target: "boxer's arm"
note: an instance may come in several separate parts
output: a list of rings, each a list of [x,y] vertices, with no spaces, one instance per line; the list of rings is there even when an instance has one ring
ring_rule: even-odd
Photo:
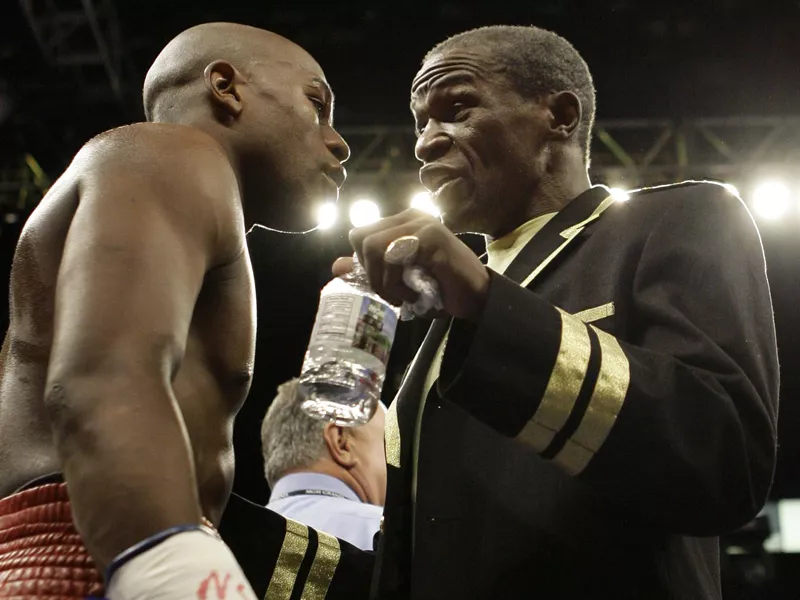
[[[48,374],[46,402],[72,503],[74,519],[93,558],[102,569],[118,554],[142,539],[172,526],[201,522],[190,442],[171,385],[183,359],[194,306],[207,270],[215,266],[226,251],[233,255],[235,250],[221,248],[220,199],[236,193],[235,181],[225,172],[228,165],[208,149],[187,148],[185,152],[170,152],[140,143],[125,145],[106,139],[96,148],[83,151],[76,160],[80,169],[79,203],[66,240],[57,283],[53,343]]]

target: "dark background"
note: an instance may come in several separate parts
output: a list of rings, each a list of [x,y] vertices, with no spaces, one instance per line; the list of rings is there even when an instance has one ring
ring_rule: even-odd
[[[538,0],[531,2],[347,2],[329,3],[172,0],[4,0],[0,9],[0,247],[0,285],[7,285],[8,268],[19,228],[49,182],[56,178],[85,140],[107,128],[141,119],[140,87],[149,64],[169,39],[190,25],[213,20],[237,21],[277,31],[305,47],[320,61],[337,96],[336,122],[345,133],[356,126],[397,125],[411,130],[407,89],[425,51],[448,35],[485,24],[534,24],[555,30],[571,40],[590,65],[598,91],[598,119],[658,118],[679,123],[697,117],[791,117],[800,114],[800,2],[796,0],[648,0]],[[259,321],[256,376],[250,397],[236,425],[237,491],[261,503],[269,494],[261,473],[258,426],[277,385],[298,373],[315,312],[318,291],[328,277],[330,260],[347,249],[345,223],[332,230],[303,237],[256,232],[249,238],[258,287]],[[797,368],[800,343],[795,305],[798,294],[800,179],[796,161],[784,164],[795,194],[793,209],[779,222],[760,222],[774,299],[782,373],[779,465],[772,498],[800,497]],[[56,51],[36,41],[36,22],[41,39],[53,41],[71,17],[77,25],[87,6],[95,6],[113,64],[109,69],[98,61],[98,45],[89,28],[79,28]],[[421,324],[400,330],[386,388],[390,395],[423,332]],[[374,193],[386,214],[399,210],[399,180],[390,169],[379,176]],[[358,155],[369,150],[354,137],[350,186],[369,180]],[[659,183],[665,176],[656,176],[622,183]],[[644,152],[647,144],[633,140],[633,151]],[[751,179],[740,186],[746,201]],[[403,158],[410,164],[410,148],[406,142]]]

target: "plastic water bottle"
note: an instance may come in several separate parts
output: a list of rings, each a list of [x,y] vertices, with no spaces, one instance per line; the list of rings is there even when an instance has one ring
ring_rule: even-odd
[[[300,390],[304,397],[302,408],[311,416],[345,426],[365,424],[371,419],[379,403],[390,352],[395,335],[399,310],[382,299],[370,289],[365,271],[354,256],[354,268],[350,273],[333,279],[321,290],[319,307],[300,377]]]

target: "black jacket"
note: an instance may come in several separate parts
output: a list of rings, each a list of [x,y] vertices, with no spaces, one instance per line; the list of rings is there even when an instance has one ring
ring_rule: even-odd
[[[362,600],[367,598],[374,564],[374,553],[364,551],[343,541],[280,515],[264,507],[253,503],[232,493],[219,528],[219,532],[234,554],[257,597],[267,600]]]
[[[760,237],[745,204],[720,185],[695,182],[636,191],[627,202],[606,201],[607,189],[596,186],[572,201],[539,232],[502,275],[493,274],[484,311],[478,323],[436,320],[409,370],[387,421],[387,451],[391,465],[385,518],[372,594],[373,598],[454,599],[720,599],[718,535],[741,526],[755,516],[767,498],[775,463],[778,392],[778,367],[772,310]],[[416,504],[412,503],[411,479],[416,421],[424,381],[436,349],[449,327],[440,376],[424,404],[419,442]]]

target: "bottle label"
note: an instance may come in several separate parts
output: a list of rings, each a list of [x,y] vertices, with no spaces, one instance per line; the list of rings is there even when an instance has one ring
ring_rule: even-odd
[[[387,364],[397,325],[397,316],[391,306],[365,296],[354,294],[333,294],[322,296],[314,329],[310,342],[315,345],[328,343],[337,345],[343,343],[373,355],[385,365]]]

